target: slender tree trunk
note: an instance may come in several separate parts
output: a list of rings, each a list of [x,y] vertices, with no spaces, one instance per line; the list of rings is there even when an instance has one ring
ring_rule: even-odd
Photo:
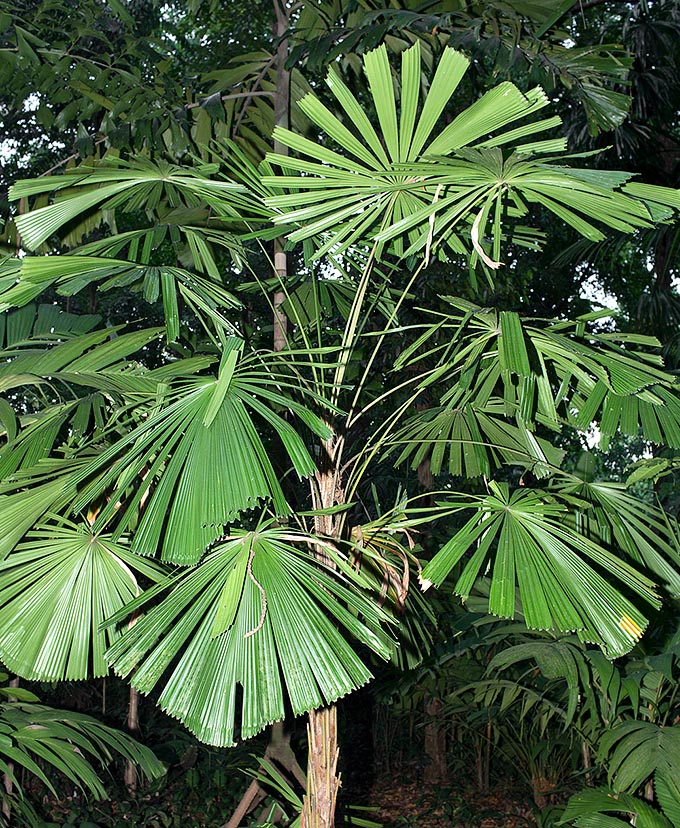
[[[308,767],[301,823],[301,828],[334,828],[335,809],[340,780],[337,771],[338,752],[337,735],[337,708],[333,705],[310,713],[308,723]],[[289,41],[287,35],[290,24],[290,0],[273,0],[275,15],[274,34],[277,46],[276,63],[276,84],[274,102],[274,118],[277,127],[289,128],[290,86],[290,70],[285,67],[289,52]],[[333,443],[326,445],[328,464],[318,479],[319,503],[316,508],[325,508],[333,505],[335,498],[335,470],[333,462]],[[284,350],[287,340],[287,320],[279,308],[286,298],[286,290],[277,290],[273,296],[274,321],[273,346],[275,351]],[[288,262],[282,238],[274,241],[274,266],[280,282],[284,286],[288,273]],[[321,534],[332,535],[332,520],[328,518],[317,518],[316,531]],[[288,148],[275,140],[274,151],[279,154],[288,154]],[[326,557],[319,549],[318,554],[322,561]]]
[[[335,704],[310,712],[308,722],[308,743],[309,747],[306,791],[303,804],[301,828],[334,828],[336,801],[341,782],[337,770],[338,755],[337,710]],[[334,437],[322,443],[322,455],[316,477],[316,486],[313,492],[315,509],[328,509],[338,501],[338,446]],[[316,515],[315,520],[315,530],[318,536],[333,537],[337,531],[332,515]],[[330,561],[324,550],[320,546],[317,550],[317,557],[323,563],[330,565]]]
[[[424,771],[424,781],[429,784],[436,785],[446,785],[448,775],[446,757],[446,734],[441,722],[441,713],[444,703],[436,697],[429,697],[425,703],[425,711],[427,718],[424,728],[424,748],[428,763]]]
[[[128,713],[126,723],[126,728],[129,733],[135,737],[138,737],[140,733],[139,718],[139,701],[140,695],[138,690],[130,685],[129,693]],[[136,791],[138,779],[135,766],[131,761],[127,761],[124,773],[124,781],[127,788],[130,792]]]
[[[590,748],[587,742],[584,739],[581,743],[581,748],[583,763],[583,767],[585,771],[584,779],[587,786],[593,786],[592,759]]]
[[[340,786],[340,779],[337,773],[339,750],[337,738],[337,707],[333,705],[309,713],[308,728],[309,756],[308,762],[307,785],[301,820],[301,828],[333,828],[338,791]]]
[[[3,799],[1,812],[6,821],[7,825],[11,824],[10,820],[11,814],[9,801],[8,797],[11,796],[13,789],[13,783],[10,775],[14,770],[14,762],[7,762],[8,772],[3,774],[3,787],[6,795]],[[20,680],[17,675],[9,681],[9,687],[20,687]],[[16,701],[15,698],[10,697],[7,701]]]

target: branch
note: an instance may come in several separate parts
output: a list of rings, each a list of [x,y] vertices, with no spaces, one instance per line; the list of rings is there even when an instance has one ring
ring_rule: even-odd
[[[578,10],[583,11],[589,8],[594,7],[608,3],[617,3],[621,4],[630,5],[629,0],[587,0],[587,2],[582,2],[582,0],[579,0],[571,7],[574,8],[578,7]]]

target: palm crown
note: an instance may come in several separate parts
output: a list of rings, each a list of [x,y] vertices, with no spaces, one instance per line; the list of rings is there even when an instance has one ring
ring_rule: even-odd
[[[670,219],[680,202],[677,191],[631,182],[628,174],[567,166],[563,139],[544,136],[559,120],[534,116],[549,103],[544,91],[501,84],[441,126],[468,61],[446,49],[425,95],[419,47],[404,51],[396,84],[383,47],[365,56],[370,106],[364,107],[333,70],[327,79],[338,114],[310,93],[299,105],[325,138],[317,143],[282,128],[274,136],[295,154],[269,156],[258,169],[232,146],[214,164],[182,168],[146,159],[115,160],[15,185],[13,196],[41,201],[16,221],[26,249],[51,249],[60,232],[74,245],[65,253],[6,262],[2,282],[3,328],[1,490],[0,658],[22,675],[49,680],[102,675],[110,664],[144,692],[161,683],[160,704],[208,743],[227,745],[284,716],[286,695],[296,714],[333,701],[371,679],[365,650],[389,658],[399,634],[394,609],[380,592],[391,554],[407,569],[414,564],[410,541],[420,525],[439,519],[456,528],[421,572],[422,585],[439,584],[455,569],[455,592],[467,597],[480,573],[491,577],[490,610],[511,617],[519,591],[529,627],[572,630],[616,655],[631,649],[648,622],[637,600],[659,606],[658,584],[679,592],[674,527],[658,508],[637,502],[624,488],[599,485],[563,472],[551,435],[599,422],[603,434],[643,432],[651,442],[680,444],[680,411],[673,377],[664,371],[650,338],[593,332],[590,320],[528,320],[447,296],[432,313],[415,309],[410,288],[436,253],[452,268],[467,264],[491,275],[509,256],[507,240],[536,248],[543,236],[526,222],[539,210],[549,210],[589,239],[603,238],[603,228],[626,232]],[[307,255],[298,284],[285,283],[289,348],[275,354],[244,338],[237,311],[250,297],[225,283],[225,253],[242,266],[248,241],[283,233]],[[46,327],[47,307],[32,304],[48,287],[68,296],[93,283],[104,289],[137,287],[150,302],[162,302],[165,329],[97,328],[97,318],[59,315]],[[407,499],[363,522],[356,502],[372,461],[387,458],[451,475],[432,507]],[[202,345],[180,357],[157,342],[180,340],[187,309],[206,334]],[[143,227],[118,233],[109,217],[143,210],[148,218]],[[457,478],[484,478],[483,493],[453,492]],[[112,232],[81,245],[78,238],[104,221]],[[512,489],[503,470],[518,467],[526,485]],[[144,357],[155,346],[156,365]]]

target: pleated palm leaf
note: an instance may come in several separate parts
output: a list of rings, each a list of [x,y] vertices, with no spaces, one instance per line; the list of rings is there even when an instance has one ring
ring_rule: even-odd
[[[390,618],[360,589],[370,584],[340,560],[331,547],[324,547],[343,572],[320,567],[309,552],[320,542],[316,538],[282,528],[264,526],[252,532],[232,531],[195,567],[160,584],[108,621],[125,620],[134,608],[145,612],[106,653],[116,670],[144,693],[161,683],[160,706],[179,719],[203,741],[217,745],[232,745],[236,736],[247,738],[285,715],[284,691],[295,714],[332,702],[369,681],[372,675],[343,635],[343,630],[386,659],[391,643],[379,626]],[[243,691],[240,714],[236,710],[238,685]]]
[[[628,793],[608,788],[586,789],[571,797],[563,814],[562,821],[573,825],[577,828],[623,828],[631,824],[630,820],[633,816],[637,828],[678,828],[680,824],[680,789],[675,781],[656,785],[656,795],[660,810],[646,800]]]
[[[609,581],[615,579],[656,609],[661,605],[653,583],[613,552],[572,528],[564,520],[568,505],[537,489],[519,489],[511,493],[508,485],[491,481],[488,495],[462,497],[448,501],[444,505],[461,511],[472,510],[472,516],[422,569],[422,585],[425,590],[432,584],[440,585],[457,564],[461,565],[454,587],[455,593],[467,598],[479,575],[491,566],[489,610],[492,614],[510,618],[514,616],[517,588],[527,626],[532,629],[555,629],[566,632],[576,632],[581,640],[600,644],[612,658],[628,652],[649,623],[639,609]]]
[[[62,175],[22,181],[12,186],[12,198],[38,197],[38,202],[56,192],[55,200],[16,218],[23,246],[34,251],[64,229],[69,230],[74,219],[93,214],[83,234],[109,221],[117,209],[129,213],[143,208],[152,219],[150,226],[114,234],[79,247],[71,229],[66,239],[75,250],[71,254],[54,257],[25,257],[21,262],[18,280],[10,278],[16,266],[10,259],[3,265],[9,275],[0,297],[0,308],[6,309],[27,303],[53,285],[64,295],[73,295],[92,283],[100,283],[101,291],[138,285],[145,299],[152,304],[162,297],[169,340],[177,339],[179,331],[179,304],[183,300],[203,319],[219,326],[233,327],[223,311],[241,306],[237,298],[224,285],[216,248],[227,252],[239,268],[243,266],[244,254],[241,238],[229,226],[235,224],[242,230],[244,218],[257,224],[263,220],[262,207],[240,184],[217,177],[218,165],[182,168],[163,161],[107,159],[98,166],[77,168]],[[155,252],[164,246],[174,248],[177,264],[154,263]]]
[[[484,308],[452,298],[453,313],[429,327],[396,359],[395,370],[431,364],[417,377],[414,398],[434,387],[440,395],[438,404],[410,419],[391,440],[403,446],[397,462],[409,459],[414,469],[428,457],[434,474],[440,473],[448,456],[447,468],[451,474],[488,475],[503,461],[526,466],[542,477],[560,464],[560,452],[532,433],[538,424],[557,432],[567,424],[585,431],[597,420],[603,440],[619,431],[635,436],[641,431],[650,442],[680,446],[680,403],[675,390],[675,377],[664,370],[660,357],[641,348],[658,347],[656,339],[640,335],[597,333],[588,329],[588,317],[572,323],[521,319],[517,313]]]
[[[566,500],[571,500],[575,507],[573,525],[579,531],[601,543],[616,547],[632,561],[643,566],[658,579],[668,593],[676,599],[680,593],[680,551],[677,544],[678,527],[674,519],[657,506],[652,505],[632,495],[623,484],[598,481],[585,481],[565,476],[556,478],[552,483],[553,490]]]
[[[249,365],[246,359],[239,370],[240,340],[231,340],[231,349],[224,354],[218,378],[198,379],[174,396],[79,470],[72,480],[81,489],[72,507],[76,512],[84,508],[103,491],[109,492],[109,501],[95,521],[96,530],[115,520],[117,535],[131,527],[135,529],[131,550],[144,555],[155,555],[159,549],[163,560],[194,565],[208,545],[224,533],[224,526],[234,522],[245,511],[267,501],[279,517],[290,513],[281,484],[251,414],[265,422],[279,437],[299,478],[312,475],[316,467],[299,433],[274,408],[279,406],[294,413],[312,432],[325,439],[332,433],[319,417],[303,405],[280,392],[287,379]]]
[[[525,94],[508,81],[495,87],[440,129],[439,120],[468,67],[468,59],[451,49],[445,49],[425,99],[420,103],[421,71],[419,43],[402,53],[399,109],[385,46],[365,55],[364,66],[379,132],[336,72],[332,70],[326,80],[343,113],[339,118],[311,93],[300,100],[300,108],[339,149],[314,142],[281,128],[274,131],[276,139],[306,158],[269,155],[269,161],[280,166],[284,174],[264,181],[288,188],[291,194],[271,197],[266,201],[277,213],[275,224],[298,227],[288,237],[295,242],[316,237],[314,258],[341,253],[360,241],[404,256],[423,251],[427,260],[431,249],[445,244],[456,253],[465,253],[470,247],[491,269],[499,266],[501,238],[509,232],[511,220],[528,215],[534,204],[542,206],[592,240],[605,238],[592,219],[624,233],[669,218],[680,205],[680,194],[671,189],[630,183],[628,173],[578,169],[555,165],[553,156],[537,162],[533,156],[563,153],[567,145],[563,138],[534,139],[536,135],[561,123],[557,117],[525,121],[550,102],[538,86]],[[536,246],[538,236],[529,228],[518,226],[515,240]],[[492,236],[491,256],[482,243],[488,226]]]
[[[118,627],[99,628],[102,623],[139,595],[146,582],[156,582],[164,577],[165,571],[156,563],[133,555],[127,546],[113,541],[106,535],[94,534],[88,524],[77,525],[62,519],[41,525],[28,533],[25,539],[0,565],[0,658],[13,671],[29,679],[44,681],[78,680],[88,676],[99,677],[107,675],[110,670],[103,653],[122,633]]]
[[[215,209],[220,216],[228,216],[240,220],[242,208],[251,206],[243,187],[233,182],[215,179],[216,165],[207,165],[188,168],[176,166],[161,160],[155,162],[139,157],[128,161],[118,158],[108,160],[99,166],[78,168],[57,176],[24,180],[14,184],[10,194],[11,199],[28,198],[54,192],[63,192],[63,197],[18,217],[16,221],[24,245],[31,250],[36,249],[67,223],[94,209],[112,209],[124,205],[127,210],[155,210],[162,202],[176,206],[201,207],[207,204]]]
[[[6,443],[0,447],[0,479],[6,479],[20,468],[29,468],[48,456],[67,433],[66,445],[74,449],[94,424],[97,432],[117,427],[111,424],[112,411],[121,401],[119,390],[102,381],[102,375],[124,371],[130,367],[129,357],[160,337],[162,329],[154,328],[123,334],[121,326],[90,331],[62,340],[62,335],[57,334],[32,338],[0,351],[4,360],[0,365],[0,390],[24,395],[30,386],[40,395],[46,386],[52,399],[61,397],[63,401],[42,407],[37,413],[25,413],[18,419],[7,403],[3,406]],[[100,380],[93,388],[86,389],[91,393],[74,393],[73,384],[87,387],[87,374]],[[153,393],[156,384],[148,378]]]
[[[10,485],[5,508],[13,513],[62,508],[66,506],[76,515],[106,495],[108,499],[94,519],[93,529],[97,534],[113,521],[115,540],[129,529],[135,529],[131,551],[154,556],[160,549],[163,560],[193,565],[206,549],[242,512],[268,501],[276,515],[287,515],[291,511],[252,414],[277,432],[298,477],[309,477],[316,468],[300,434],[276,409],[289,410],[317,435],[326,439],[332,432],[313,411],[287,393],[288,389],[303,389],[294,373],[295,354],[289,354],[287,370],[277,370],[278,356],[240,359],[242,340],[227,339],[218,377],[186,376],[206,363],[199,358],[187,360],[187,374],[180,376],[184,360],[152,371],[135,372],[120,364],[107,371],[112,349],[118,354],[132,349],[125,336],[138,345],[150,335],[144,331],[116,338],[92,350],[82,348],[76,360],[67,361],[61,351],[72,343],[64,343],[39,355],[27,354],[6,366],[16,376],[48,370],[56,379],[120,394],[123,402],[108,428],[96,430],[79,450],[78,461],[64,476],[64,485],[46,483],[39,500],[25,487],[38,485],[40,468],[22,486]],[[52,407],[9,442],[0,453],[0,462],[9,475],[22,466],[27,474],[53,448],[63,425],[84,400]],[[317,403],[324,401],[310,392],[304,392]],[[101,448],[105,437],[110,445]]]

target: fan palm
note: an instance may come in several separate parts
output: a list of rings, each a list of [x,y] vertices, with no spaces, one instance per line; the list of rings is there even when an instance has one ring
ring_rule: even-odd
[[[601,238],[602,227],[628,231],[670,219],[680,200],[677,191],[631,183],[629,174],[566,167],[562,138],[537,137],[559,121],[533,118],[549,102],[544,92],[502,84],[440,126],[469,62],[455,51],[445,50],[426,96],[421,101],[422,69],[418,45],[403,53],[399,106],[384,48],[364,60],[371,106],[367,113],[335,71],[328,76],[338,114],[309,94],[299,104],[328,140],[317,143],[280,128],[274,137],[297,155],[272,155],[257,174],[245,159],[234,156],[231,182],[216,168],[184,170],[144,161],[85,169],[16,186],[15,198],[57,193],[57,199],[20,217],[19,228],[29,247],[42,245],[85,212],[147,209],[153,226],[91,243],[64,256],[24,257],[17,282],[15,263],[8,264],[1,300],[6,308],[24,304],[50,284],[69,294],[104,278],[120,286],[141,281],[149,299],[163,298],[168,341],[181,333],[178,292],[205,322],[210,341],[182,359],[159,347],[161,367],[147,368],[143,349],[158,337],[158,330],[129,333],[103,329],[36,351],[20,343],[8,350],[0,375],[12,390],[24,378],[51,385],[43,405],[8,428],[0,455],[4,565],[0,571],[0,624],[5,631],[34,615],[40,593],[51,618],[0,647],[25,674],[44,677],[86,675],[100,654],[144,692],[161,683],[161,704],[209,743],[228,744],[284,716],[286,693],[295,713],[324,706],[368,681],[371,673],[350,641],[358,641],[383,658],[394,649],[384,628],[391,614],[376,605],[375,581],[360,564],[364,552],[386,560],[397,544],[359,543],[353,502],[370,463],[398,445],[402,457],[440,473],[448,453],[450,473],[491,476],[512,464],[543,481],[512,493],[503,481],[491,481],[487,496],[450,496],[430,508],[400,507],[400,517],[376,515],[379,531],[397,534],[468,507],[473,515],[423,570],[423,582],[438,582],[460,564],[456,590],[466,596],[483,567],[491,568],[491,611],[512,616],[517,584],[531,627],[572,629],[616,655],[632,647],[648,622],[629,592],[658,607],[656,586],[632,565],[642,557],[651,573],[673,583],[672,527],[657,514],[631,511],[636,525],[598,534],[588,510],[615,508],[612,494],[550,484],[561,458],[545,434],[604,420],[603,429],[647,430],[651,439],[676,440],[680,427],[675,381],[652,354],[650,338],[618,338],[591,332],[588,318],[572,323],[532,321],[444,298],[438,314],[401,327],[400,313],[411,302],[410,287],[435,252],[493,270],[500,266],[505,239],[536,246],[541,235],[518,222],[540,205],[591,239]],[[302,242],[310,264],[327,255],[346,292],[341,303],[325,302],[333,324],[319,318],[318,276],[308,278],[313,302],[281,283],[291,324],[288,350],[273,354],[245,344],[218,249],[241,250],[228,233],[252,233],[263,212],[292,243]],[[329,721],[313,717],[311,729],[329,763],[309,786],[326,786],[335,772]],[[153,250],[167,237],[181,242],[186,268],[154,265]],[[207,211],[200,225],[167,218],[172,209]],[[65,616],[88,607],[76,635],[65,634]],[[402,358],[381,363],[383,345],[396,343]],[[61,563],[57,577],[37,552],[47,542],[50,558]],[[145,557],[189,568],[166,574]],[[309,493],[289,494],[296,480],[308,481]],[[418,404],[427,393],[438,400],[433,409]],[[243,689],[241,715],[236,712],[236,685]],[[650,546],[635,556],[635,538]],[[624,596],[609,578],[630,588]]]

